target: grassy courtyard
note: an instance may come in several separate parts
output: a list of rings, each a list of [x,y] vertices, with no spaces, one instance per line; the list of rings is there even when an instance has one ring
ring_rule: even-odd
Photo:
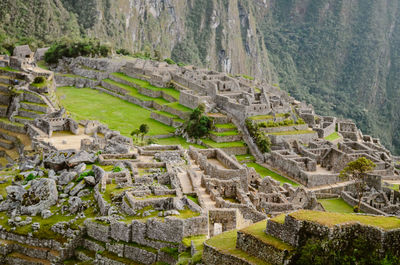
[[[342,199],[340,198],[337,198],[333,199],[322,199],[318,200],[322,205],[327,212],[347,213],[353,213],[353,208]]]
[[[256,163],[247,163],[248,168],[249,167],[253,167],[261,176],[262,177],[269,176],[276,180],[281,182],[281,185],[283,185],[283,183],[288,183],[294,186],[299,186],[299,184],[275,172]]]
[[[330,141],[333,141],[338,139],[342,137],[336,132],[333,133],[323,139]]]
[[[75,119],[80,120],[86,119],[97,120],[109,126],[110,129],[116,130],[120,131],[122,135],[129,136],[131,132],[142,124],[145,123],[149,125],[150,129],[149,135],[157,135],[168,134],[174,132],[174,128],[163,124],[150,118],[151,111],[145,109],[139,106],[101,92],[89,88],[59,87],[57,90],[57,94],[61,102],[66,109]]]

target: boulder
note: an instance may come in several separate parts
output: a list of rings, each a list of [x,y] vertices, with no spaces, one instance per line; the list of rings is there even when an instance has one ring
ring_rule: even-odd
[[[77,176],[76,172],[65,172],[63,173],[58,177],[57,181],[59,185],[65,185],[69,183]]]
[[[23,195],[23,199],[21,203],[21,214],[28,215],[35,215],[42,212],[44,210],[48,209],[52,206],[56,204],[58,199],[58,192],[56,184],[54,180],[46,178],[42,178],[40,179],[35,179],[31,181],[31,186],[27,192]]]
[[[83,200],[78,197],[72,197],[68,200],[69,206],[69,211],[73,214],[75,214],[82,210],[82,205],[83,205],[82,201]]]
[[[95,163],[96,159],[97,159],[95,155],[86,151],[81,151],[71,157],[66,161],[66,163],[69,167],[73,167],[78,166],[78,165],[83,163],[88,164],[86,163],[91,164]]]
[[[91,186],[95,186],[96,184],[95,178],[92,176],[86,176],[88,177],[84,177],[84,179],[85,183]]]

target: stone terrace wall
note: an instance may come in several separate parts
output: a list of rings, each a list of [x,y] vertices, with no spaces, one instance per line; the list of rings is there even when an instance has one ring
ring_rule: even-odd
[[[345,246],[349,238],[355,239],[361,235],[367,242],[374,242],[379,245],[381,252],[379,253],[387,253],[390,251],[396,255],[400,255],[400,250],[399,246],[400,242],[400,229],[395,229],[387,231],[377,227],[362,225],[359,223],[353,223],[337,225],[331,228],[314,222],[298,220],[291,216],[287,215],[283,224],[277,223],[273,221],[268,221],[266,233],[275,237],[295,247],[299,247],[310,238],[314,238],[330,240],[336,240],[343,241]]]
[[[365,203],[366,202],[361,202],[360,209],[362,211],[366,213],[380,215],[387,215],[386,213]],[[354,198],[348,193],[344,191],[341,192],[341,197],[345,202],[354,207],[356,205],[358,205],[358,200],[355,198]]]

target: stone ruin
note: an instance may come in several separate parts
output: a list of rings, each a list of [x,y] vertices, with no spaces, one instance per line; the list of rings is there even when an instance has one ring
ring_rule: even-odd
[[[399,192],[390,188],[390,183],[382,185],[382,181],[399,181],[399,159],[383,147],[378,139],[362,134],[353,121],[316,115],[312,107],[296,100],[277,88],[261,82],[195,67],[180,67],[162,62],[137,59],[124,60],[83,58],[63,59],[54,70],[73,75],[55,74],[37,68],[34,61],[43,58],[43,49],[34,54],[26,47],[18,47],[11,58],[1,57],[0,63],[23,70],[19,73],[1,71],[8,77],[0,79],[7,94],[0,98],[7,107],[0,112],[7,122],[0,121],[0,128],[10,132],[0,136],[10,142],[9,149],[17,147],[21,158],[17,166],[12,166],[14,160],[5,152],[9,165],[9,173],[0,177],[0,184],[7,184],[6,195],[0,201],[1,244],[0,259],[10,264],[17,264],[38,257],[38,264],[49,262],[56,263],[74,257],[82,261],[96,262],[100,264],[128,264],[132,261],[150,265],[158,261],[174,265],[178,258],[164,249],[176,249],[179,254],[191,247],[182,243],[184,239],[200,236],[214,236],[226,231],[243,228],[272,216],[301,209],[324,210],[317,198],[341,197],[351,205],[355,205],[354,183],[337,177],[347,163],[362,156],[372,160],[377,166],[368,179],[368,188],[362,200],[362,211],[384,215],[399,215]],[[223,150],[214,148],[185,150],[178,146],[158,146],[134,147],[131,139],[123,136],[97,121],[75,121],[67,116],[56,100],[55,93],[56,84],[95,88],[146,108],[158,108],[152,101],[140,102],[102,80],[108,78],[121,82],[112,72],[119,72],[162,88],[173,87],[180,91],[179,104],[192,109],[205,102],[208,114],[221,124],[232,123],[241,134],[225,137],[211,136],[212,141],[219,142],[243,140],[247,146]],[[239,163],[233,155],[245,154],[249,151],[261,163],[278,170],[286,176],[303,185],[299,187],[281,183],[267,176],[263,178],[253,169]],[[262,130],[272,141],[271,153],[261,154],[245,125],[246,118],[263,125]],[[35,76],[46,76],[45,87],[38,88],[31,84]],[[175,101],[160,91],[143,91],[145,95],[155,98],[160,96]],[[179,128],[180,122],[162,119],[152,114],[152,118]],[[168,109],[181,119],[187,119],[187,114]],[[29,144],[21,144],[21,135],[29,136]],[[52,221],[50,226],[42,226],[40,219]],[[10,93],[11,88],[21,92],[15,95]],[[338,136],[334,141],[327,138],[334,134]],[[58,215],[66,221],[57,221]]]

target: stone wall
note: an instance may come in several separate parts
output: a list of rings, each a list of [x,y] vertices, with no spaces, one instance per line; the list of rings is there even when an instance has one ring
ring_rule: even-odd
[[[267,133],[283,132],[290,131],[306,130],[308,129],[308,125],[306,124],[300,124],[300,125],[282,126],[276,127],[272,127],[262,128],[262,132],[263,131]]]
[[[383,215],[387,215],[386,213],[365,203],[366,202],[361,202],[360,209],[362,211],[366,213],[372,214]],[[348,192],[344,191],[342,191],[340,196],[345,202],[353,207],[357,205],[358,205],[358,199],[352,197]]]
[[[203,257],[202,259],[205,264],[210,265],[219,265],[223,264],[236,265],[255,265],[249,261],[245,260],[244,258],[240,258],[219,250],[209,245],[205,242],[204,244]]]
[[[299,134],[295,134],[279,135],[268,134],[268,136],[271,140],[272,144],[277,145],[287,142],[301,141],[302,143],[307,144],[314,140],[318,139],[318,134],[315,132],[311,133]]]
[[[267,244],[253,235],[246,233],[242,231],[238,231],[237,236],[237,242],[236,247],[253,256],[254,256],[271,264],[277,265],[286,264],[290,261],[290,257],[291,255],[287,249],[280,249],[271,244]]]

